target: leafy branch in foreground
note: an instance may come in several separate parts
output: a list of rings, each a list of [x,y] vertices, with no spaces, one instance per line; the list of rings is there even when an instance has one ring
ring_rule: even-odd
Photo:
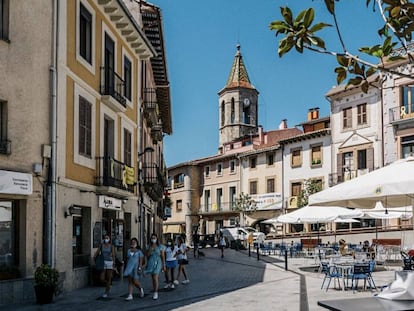
[[[275,31],[276,36],[282,36],[279,42],[278,55],[282,57],[294,48],[297,52],[302,53],[306,49],[318,53],[330,55],[335,57],[339,66],[334,69],[338,85],[348,78],[346,86],[353,85],[360,85],[363,92],[367,92],[370,84],[379,79],[379,77],[368,79],[378,72],[386,72],[404,77],[412,78],[414,77],[386,67],[385,61],[390,62],[404,58],[398,55],[394,55],[393,52],[398,44],[404,50],[409,62],[414,63],[414,59],[409,50],[408,46],[411,41],[414,28],[414,5],[406,0],[366,0],[367,7],[372,3],[372,8],[375,13],[377,8],[385,24],[377,32],[384,41],[373,46],[360,47],[358,52],[377,58],[379,63],[374,64],[349,52],[343,40],[336,13],[336,3],[341,0],[324,0],[326,9],[333,18],[335,28],[343,51],[337,52],[328,50],[324,41],[318,32],[333,25],[323,22],[315,22],[315,12],[312,7],[301,11],[295,18],[290,7],[281,7],[280,12],[283,19],[270,22],[270,30]]]

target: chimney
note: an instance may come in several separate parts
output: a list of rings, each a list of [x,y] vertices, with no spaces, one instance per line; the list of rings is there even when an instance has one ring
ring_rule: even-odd
[[[314,109],[313,107],[312,120],[318,119],[319,117],[319,107],[315,107]]]
[[[260,124],[258,127],[259,141],[259,143],[262,144],[264,143],[264,139],[263,128]]]
[[[311,121],[313,118],[313,113],[314,109],[312,108],[311,107],[308,111],[307,118],[308,121]]]
[[[280,124],[279,126],[279,130],[283,129],[287,129],[288,125],[287,127],[287,119],[283,119]]]

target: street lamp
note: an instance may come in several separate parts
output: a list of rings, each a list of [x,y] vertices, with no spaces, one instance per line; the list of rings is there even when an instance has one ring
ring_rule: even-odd
[[[138,157],[142,156],[143,155],[148,152],[152,152],[151,153],[155,151],[153,147],[146,147],[142,152],[138,153]]]

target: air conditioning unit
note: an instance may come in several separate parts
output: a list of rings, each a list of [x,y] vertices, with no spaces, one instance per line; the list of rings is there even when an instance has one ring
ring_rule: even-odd
[[[297,208],[298,204],[298,197],[296,196],[291,196],[293,197],[289,197],[288,202],[288,208]]]

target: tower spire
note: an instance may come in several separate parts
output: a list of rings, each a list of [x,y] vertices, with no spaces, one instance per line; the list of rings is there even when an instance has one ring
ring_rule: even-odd
[[[226,84],[226,88],[239,87],[249,88],[254,89],[250,82],[246,68],[244,64],[240,50],[241,47],[240,44],[237,44],[236,49],[237,49],[234,61],[233,62],[228,79]]]

